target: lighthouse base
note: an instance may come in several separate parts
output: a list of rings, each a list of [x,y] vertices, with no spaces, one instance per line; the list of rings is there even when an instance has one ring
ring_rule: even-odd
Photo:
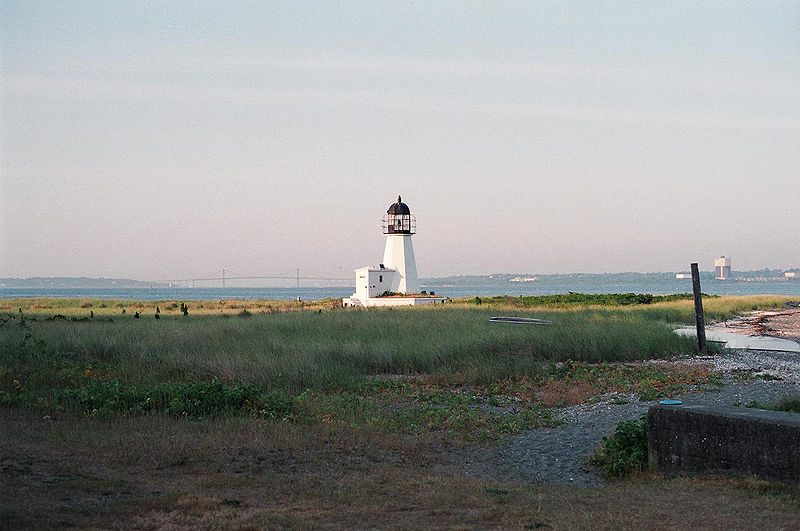
[[[388,268],[383,263],[378,266],[370,266],[356,269],[355,292],[349,297],[342,300],[343,307],[360,307],[404,306],[441,303],[445,300],[436,295],[412,291],[401,292],[397,289],[403,274],[395,268]]]
[[[354,294],[353,296],[341,299],[343,307],[379,307],[402,306],[410,306],[431,304],[444,303],[444,297],[434,296],[436,295],[426,296],[399,296],[377,297],[368,297],[363,300],[359,298]]]

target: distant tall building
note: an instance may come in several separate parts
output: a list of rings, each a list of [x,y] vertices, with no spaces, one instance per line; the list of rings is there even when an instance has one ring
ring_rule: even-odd
[[[731,259],[724,256],[715,259],[715,278],[719,280],[726,280],[731,278]]]

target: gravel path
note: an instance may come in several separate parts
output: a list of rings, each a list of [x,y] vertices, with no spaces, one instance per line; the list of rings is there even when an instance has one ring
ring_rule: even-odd
[[[453,456],[454,460],[463,467],[467,475],[496,480],[583,486],[598,486],[604,483],[593,468],[585,464],[586,459],[601,443],[604,436],[612,433],[618,422],[637,419],[657,402],[642,402],[631,396],[628,403],[619,404],[620,396],[616,395],[598,403],[585,404],[564,408],[561,412],[565,424],[555,428],[541,428],[518,434],[502,445],[490,448],[474,448]],[[754,401],[768,403],[786,395],[800,394],[800,355],[767,351],[730,351],[722,355],[693,358],[690,362],[709,365],[724,374],[724,385],[720,390],[686,394],[676,397],[687,403],[732,405]],[[787,328],[793,332],[781,334],[785,338],[797,339],[797,331],[800,326],[800,312],[794,312]],[[742,383],[742,370],[751,375],[768,375],[779,380],[750,379]],[[768,320],[770,327],[776,325]]]

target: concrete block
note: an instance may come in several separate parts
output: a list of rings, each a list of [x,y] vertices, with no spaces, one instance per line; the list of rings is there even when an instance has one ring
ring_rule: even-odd
[[[800,483],[800,414],[761,410],[742,407],[681,404],[683,405],[656,405],[649,408],[648,415],[648,458],[650,470],[669,476],[685,475],[728,474],[755,477],[792,483]]]

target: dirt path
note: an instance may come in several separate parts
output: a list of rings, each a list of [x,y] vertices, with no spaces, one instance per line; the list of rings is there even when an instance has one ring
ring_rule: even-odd
[[[639,419],[654,402],[640,402],[634,398],[628,403],[619,404],[619,395],[598,403],[577,405],[562,410],[564,425],[554,428],[542,428],[521,433],[499,447],[474,449],[454,457],[454,461],[461,463],[467,475],[498,480],[513,480],[523,483],[538,483],[589,486],[596,486],[604,483],[594,469],[585,464],[586,459],[601,443],[604,436],[613,433],[615,427],[620,421]],[[731,351],[721,355],[693,358],[692,363],[708,364],[724,375],[724,386],[718,391],[684,394],[676,397],[687,403],[736,405],[753,401],[767,403],[787,395],[800,394],[800,355],[780,352],[761,351]],[[800,310],[774,312],[762,312],[742,320],[750,323],[750,331],[759,325],[769,335],[795,340],[800,339]],[[743,324],[739,329],[746,333]]]

